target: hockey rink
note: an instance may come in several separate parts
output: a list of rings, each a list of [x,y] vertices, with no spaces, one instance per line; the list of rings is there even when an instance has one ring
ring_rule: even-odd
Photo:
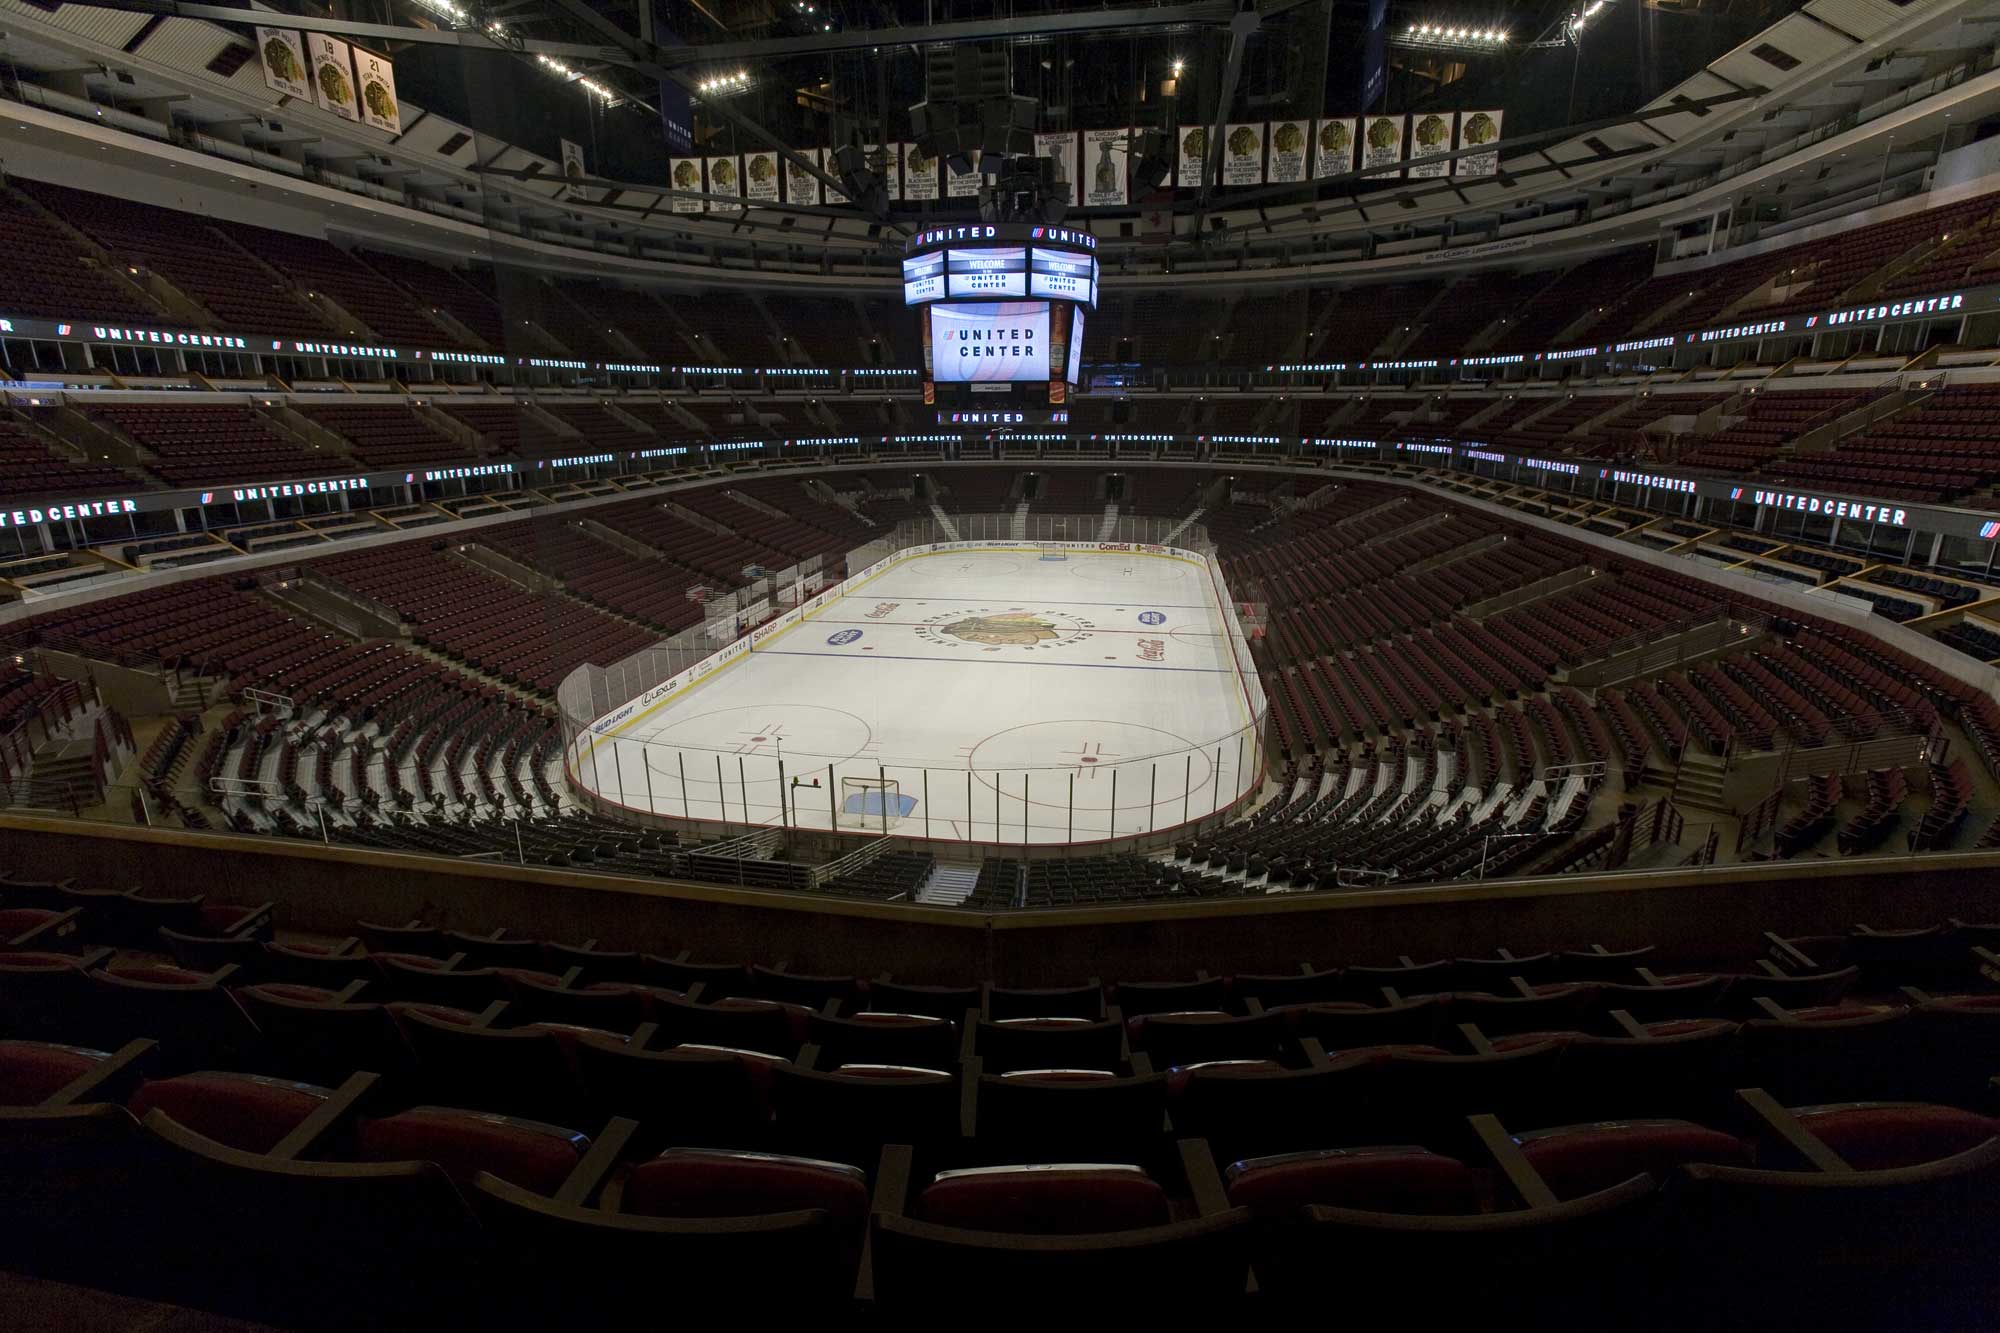
[[[1086,842],[1170,829],[1232,803],[1261,777],[1252,696],[1233,654],[1216,582],[1200,556],[1133,551],[1068,551],[1062,560],[1025,546],[906,553],[706,677],[584,740],[577,748],[574,779],[600,796],[636,810],[750,828],[780,825],[1008,845]]]

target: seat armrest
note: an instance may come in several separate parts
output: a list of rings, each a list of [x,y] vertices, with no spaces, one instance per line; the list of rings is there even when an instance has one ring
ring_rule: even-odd
[[[1530,1209],[1553,1207],[1558,1201],[1552,1190],[1528,1160],[1497,1118],[1489,1114],[1468,1116],[1468,1123],[1486,1150],[1501,1170],[1511,1190]]]
[[[973,1056],[962,1061],[960,1067],[959,1131],[962,1138],[969,1141],[977,1137],[977,1107],[983,1063],[979,1057]]]
[[[356,1072],[348,1077],[332,1095],[279,1141],[268,1154],[273,1160],[292,1161],[356,1113],[361,1102],[379,1080],[380,1075],[369,1072]]]
[[[57,940],[76,936],[80,930],[83,908],[71,907],[32,927],[21,935],[13,937],[10,943],[17,946],[30,946],[40,948],[52,948]]]
[[[91,1094],[104,1090],[109,1091],[133,1082],[150,1068],[157,1056],[157,1042],[146,1039],[136,1039],[127,1043],[43,1101],[41,1108],[67,1107],[92,1100]]]
[[[1829,1174],[1849,1174],[1853,1169],[1834,1150],[1809,1132],[1787,1108],[1782,1106],[1762,1088],[1746,1088],[1736,1090],[1736,1099],[1756,1128],[1767,1138],[1781,1144],[1799,1159],[1821,1172]]]
[[[897,1217],[907,1216],[908,1196],[914,1164],[914,1150],[910,1145],[890,1144],[884,1146],[879,1160],[871,1210],[875,1214]]]
[[[1230,1211],[1230,1203],[1210,1147],[1205,1139],[1185,1139],[1177,1141],[1177,1149],[1183,1170],[1199,1215],[1205,1217],[1214,1216]]]
[[[1753,1003],[1769,1019],[1781,1022],[1792,1021],[1789,1011],[1769,996],[1753,996]]]
[[[625,1152],[639,1127],[637,1121],[623,1117],[614,1117],[593,1141],[590,1149],[572,1170],[554,1197],[553,1202],[560,1206],[584,1207]]]
[[[1784,972],[1811,973],[1822,971],[1822,967],[1807,955],[1774,933],[1767,931],[1763,934],[1767,945],[1768,960]]]

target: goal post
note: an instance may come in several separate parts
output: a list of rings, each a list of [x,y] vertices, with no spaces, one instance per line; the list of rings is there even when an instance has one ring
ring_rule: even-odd
[[[902,796],[897,779],[863,777],[842,777],[840,799],[836,808],[837,827],[881,831],[901,820],[914,805],[914,800]]]
[[[1043,561],[1065,561],[1069,559],[1068,550],[1065,545],[1055,542],[1035,542],[1030,545],[1037,551],[1039,559]]]

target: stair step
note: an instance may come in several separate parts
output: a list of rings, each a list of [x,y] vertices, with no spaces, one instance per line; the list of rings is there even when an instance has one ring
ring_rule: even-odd
[[[977,887],[980,871],[979,863],[938,861],[917,894],[916,902],[950,905],[962,905]]]

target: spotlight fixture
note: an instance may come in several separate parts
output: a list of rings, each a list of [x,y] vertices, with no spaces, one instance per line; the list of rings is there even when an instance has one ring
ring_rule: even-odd
[[[616,106],[621,100],[621,96],[605,85],[572,68],[560,60],[538,53],[535,59],[544,69],[568,82],[574,83],[609,106]]]
[[[483,21],[453,0],[417,0],[421,5],[449,23],[453,28],[481,32],[491,40],[513,46],[518,53],[521,47],[518,38],[499,20]],[[541,67],[565,81],[574,83],[610,107],[619,105],[623,100],[621,95],[602,83],[590,78],[559,60],[537,53],[536,60]]]
[[[1502,28],[1423,23],[1410,25],[1394,39],[1398,45],[1410,47],[1445,48],[1468,51],[1493,50],[1505,45],[1509,40],[1509,34]]]
[[[719,96],[735,94],[747,90],[751,85],[751,77],[748,71],[739,69],[711,76],[698,81],[696,88],[699,93],[709,96]]]
[[[1589,4],[1572,13],[1565,26],[1568,35],[1572,41],[1578,39],[1585,28],[1606,6],[1608,0],[1590,0]]]

